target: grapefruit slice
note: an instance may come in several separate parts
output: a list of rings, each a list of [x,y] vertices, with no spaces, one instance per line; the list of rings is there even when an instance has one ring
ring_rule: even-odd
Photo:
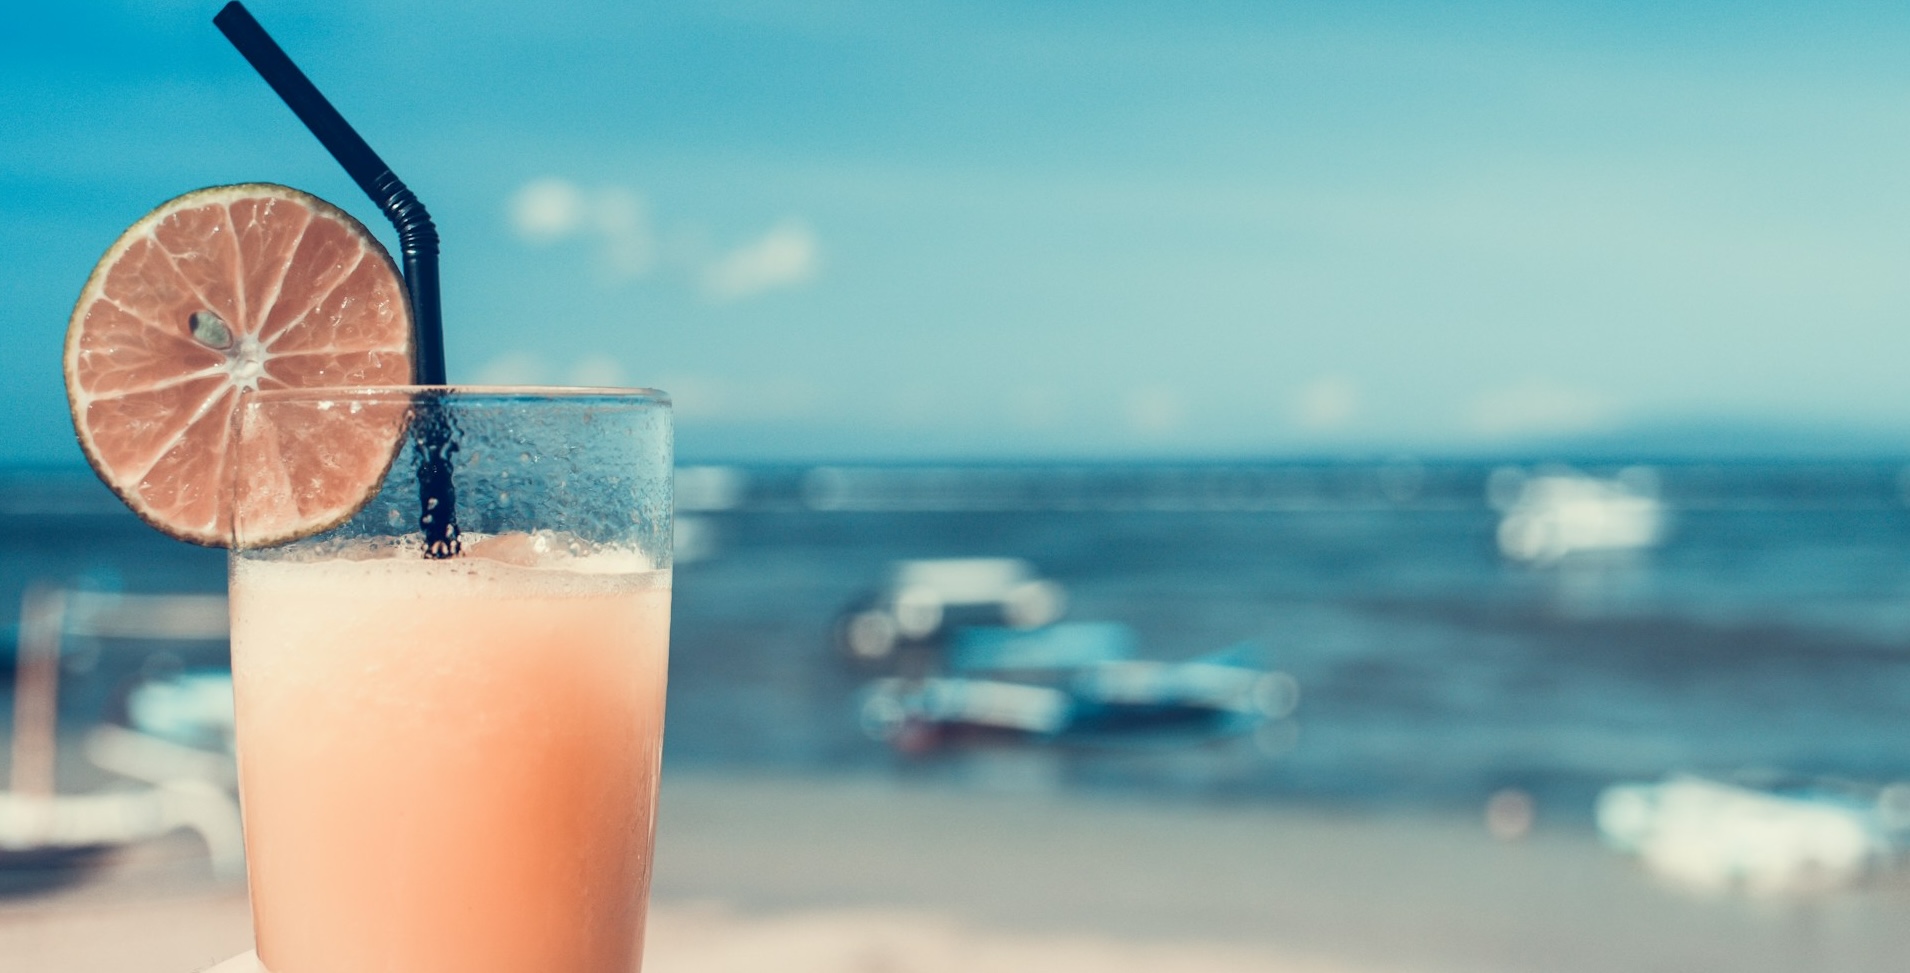
[[[212,547],[227,543],[233,503],[227,471],[235,456],[233,415],[243,395],[256,390],[407,384],[412,377],[412,336],[408,302],[397,266],[366,228],[344,211],[307,193],[270,183],[201,189],[162,204],[123,233],[94,268],[70,318],[64,362],[69,403],[79,443],[98,476],[143,520],[173,537]],[[246,498],[249,539],[280,541],[315,533],[345,521],[375,493],[403,438],[403,413],[386,410],[299,413],[318,418],[305,429],[277,431],[272,451],[250,450],[247,462],[279,466],[262,477],[248,469],[247,483],[297,484],[296,494]]]

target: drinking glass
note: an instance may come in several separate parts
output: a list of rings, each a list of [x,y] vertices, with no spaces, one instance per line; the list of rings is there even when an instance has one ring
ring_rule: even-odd
[[[650,869],[664,702],[671,581],[672,429],[668,397],[649,390],[399,387],[255,392],[245,398],[234,427],[230,579],[239,776],[258,959],[275,973],[630,973],[638,967]],[[306,537],[281,541],[287,516],[337,509],[342,522]]]

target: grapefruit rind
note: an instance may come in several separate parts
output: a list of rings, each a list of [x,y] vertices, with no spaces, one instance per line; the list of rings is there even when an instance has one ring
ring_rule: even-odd
[[[332,282],[335,287],[367,266],[390,297],[369,312],[396,317],[395,340],[380,348],[352,351],[382,359],[371,380],[359,373],[327,376],[323,362],[293,373],[296,383],[268,370],[255,378],[254,387],[335,387],[409,384],[414,353],[409,301],[397,264],[365,226],[340,208],[303,191],[272,183],[250,183],[202,188],[162,203],[122,233],[94,266],[70,317],[63,358],[70,413],[83,454],[100,479],[143,521],[170,537],[204,546],[227,547],[233,527],[227,468],[232,461],[241,388],[237,374],[223,376],[230,389],[216,387],[199,412],[181,422],[171,446],[161,446],[142,471],[114,462],[100,443],[99,422],[128,423],[133,427],[154,417],[90,412],[115,397],[82,386],[82,356],[89,352],[116,353],[127,348],[88,346],[89,316],[98,309],[148,323],[107,296],[108,281],[133,249],[146,242],[179,261],[157,241],[156,233],[170,217],[210,207],[224,207],[232,239],[230,286],[237,292],[244,288],[245,268],[238,252],[239,233],[229,207],[241,201],[287,202],[310,213],[268,303],[255,317],[242,305],[234,316],[241,336],[272,344],[310,339],[299,330],[315,307],[288,321],[276,314],[286,286],[311,283],[292,279],[291,262],[307,231],[323,220],[342,232],[359,255],[353,266]],[[373,499],[402,446],[405,426],[398,422],[384,442],[373,444],[363,483],[320,508],[302,512],[276,530],[254,530],[246,546],[269,546],[320,533],[346,522]],[[152,471],[176,452],[184,452],[172,462],[180,474],[163,486],[189,495],[187,503],[214,504],[214,515],[185,522],[148,496]],[[228,420],[217,423],[219,450],[179,451],[188,431],[223,406]],[[178,355],[215,350],[151,325],[152,339]],[[174,383],[183,386],[221,378],[209,360],[209,366]],[[156,354],[155,348],[131,349],[131,357]],[[297,353],[322,359],[325,348]],[[210,258],[208,253],[186,253],[185,259]],[[208,305],[232,294],[210,294]]]

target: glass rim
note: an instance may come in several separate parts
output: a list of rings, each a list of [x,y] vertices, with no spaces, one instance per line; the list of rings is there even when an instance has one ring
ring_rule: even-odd
[[[325,387],[292,387],[254,390],[244,393],[239,403],[337,399],[415,399],[422,395],[431,394],[455,400],[534,401],[596,401],[673,407],[673,402],[667,392],[651,388],[625,387],[447,384],[443,385],[360,385]]]

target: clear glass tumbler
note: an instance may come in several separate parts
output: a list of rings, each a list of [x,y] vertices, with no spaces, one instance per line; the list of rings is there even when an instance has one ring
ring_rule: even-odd
[[[481,388],[378,388],[264,391],[248,395],[234,427],[230,579],[238,754],[248,867],[259,959],[273,973],[630,973],[638,968],[649,879],[664,703],[671,582],[672,430],[669,399],[654,391]]]

